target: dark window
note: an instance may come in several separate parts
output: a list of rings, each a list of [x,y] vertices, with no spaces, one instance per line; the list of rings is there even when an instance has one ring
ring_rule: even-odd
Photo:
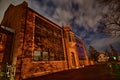
[[[68,38],[69,42],[75,42],[75,38],[74,34],[69,31],[68,32]]]
[[[71,43],[71,36],[69,31],[68,34],[68,39]]]
[[[72,42],[75,42],[75,37],[73,33],[71,36],[72,40],[71,38]]]
[[[0,34],[0,43],[2,40],[2,34]]]

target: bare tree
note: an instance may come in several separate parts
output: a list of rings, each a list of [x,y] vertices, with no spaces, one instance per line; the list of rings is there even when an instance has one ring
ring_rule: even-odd
[[[100,24],[103,24],[97,28],[99,29],[100,27],[104,27],[102,28],[101,28],[103,32],[107,35],[114,36],[118,36],[116,37],[120,36],[120,1],[118,0],[98,0],[98,1],[100,4],[101,5],[104,7],[107,7],[109,11],[107,13],[103,14],[103,18],[101,19]]]

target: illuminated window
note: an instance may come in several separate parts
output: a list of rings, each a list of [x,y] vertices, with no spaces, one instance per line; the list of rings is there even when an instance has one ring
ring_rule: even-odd
[[[43,60],[48,60],[49,59],[48,52],[43,52]]]
[[[37,61],[41,59],[41,52],[39,51],[34,51],[34,60]]]
[[[34,60],[37,61],[42,61],[49,60],[48,52],[46,52],[34,51]]]

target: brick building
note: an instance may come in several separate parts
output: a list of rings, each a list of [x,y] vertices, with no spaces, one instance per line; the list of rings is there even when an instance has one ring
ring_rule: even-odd
[[[13,74],[15,71],[15,80],[18,80],[32,77],[39,76],[54,72],[70,69],[80,68],[80,63],[79,59],[80,55],[78,55],[79,46],[78,48],[77,45],[77,40],[81,40],[79,38],[75,36],[74,32],[71,30],[69,26],[60,27],[60,26],[49,20],[36,12],[30,8],[29,8],[27,3],[25,2],[22,3],[22,4],[15,6],[11,4],[6,11],[4,15],[4,17],[1,23],[0,30],[0,68],[1,72],[5,72],[8,67],[6,66],[9,65],[14,65]],[[86,54],[85,48],[82,43],[81,45],[83,46],[83,56],[85,60],[87,59]]]

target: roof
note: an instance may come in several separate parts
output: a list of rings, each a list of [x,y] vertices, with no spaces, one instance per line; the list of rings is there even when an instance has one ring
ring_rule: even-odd
[[[47,18],[43,16],[34,10],[28,7],[29,11],[30,10],[39,16],[43,18],[54,25],[62,29],[62,27],[53,22]]]

